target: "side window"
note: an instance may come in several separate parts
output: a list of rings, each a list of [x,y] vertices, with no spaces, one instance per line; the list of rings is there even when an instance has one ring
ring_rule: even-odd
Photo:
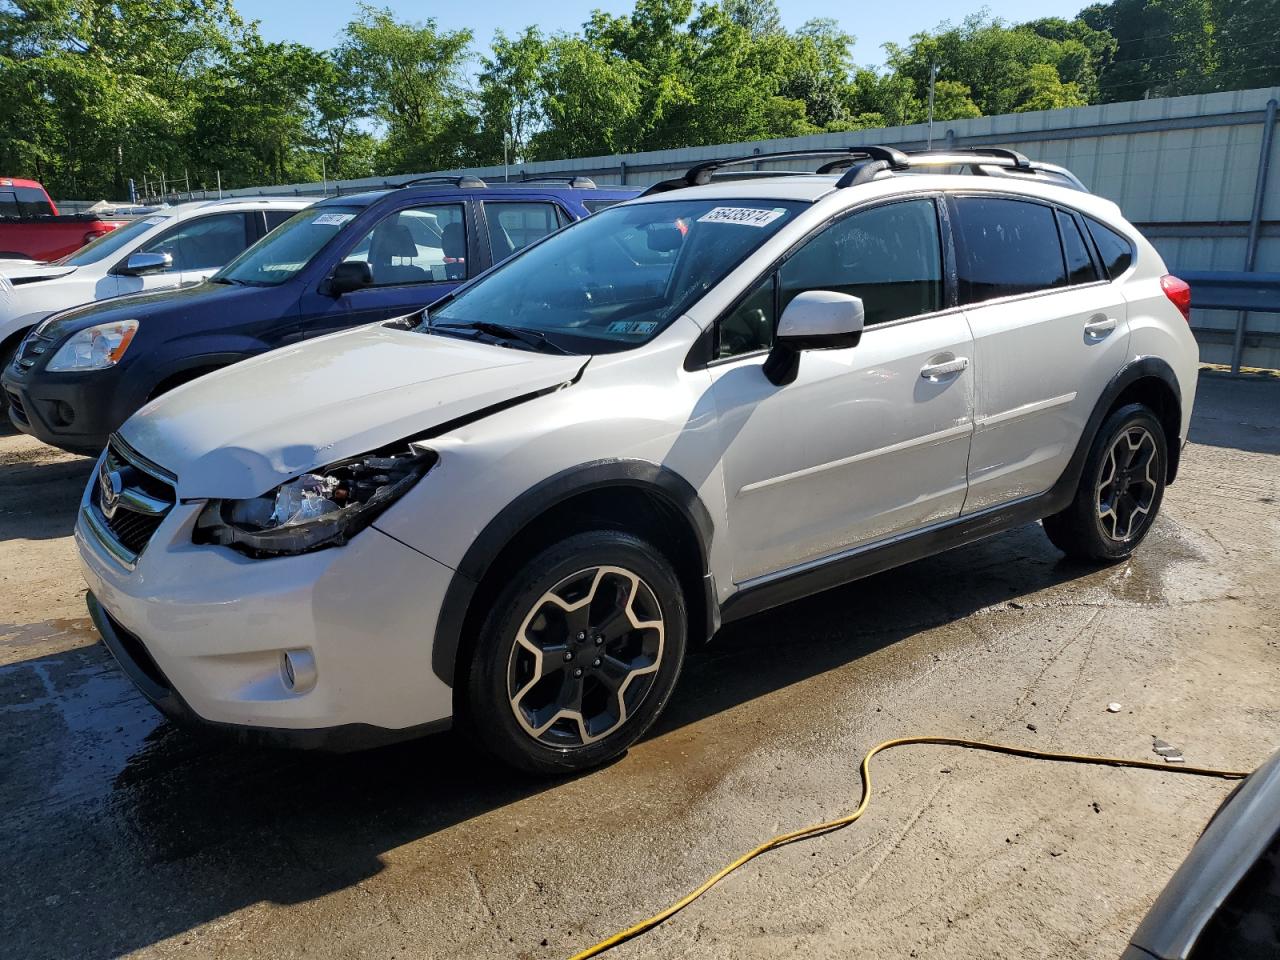
[[[172,258],[174,271],[217,269],[231,261],[248,246],[247,220],[243,213],[223,213],[192,219],[180,224],[141,248],[139,252],[168,253]]]
[[[1115,279],[1129,267],[1133,260],[1133,249],[1129,240],[1110,228],[1091,218],[1085,217],[1087,226],[1098,248],[1102,262],[1110,279]]]
[[[775,286],[776,274],[771,274],[740,302],[738,306],[720,320],[716,349],[716,358],[727,358],[769,349],[772,345],[773,335],[776,326],[775,307]]]
[[[959,290],[962,303],[973,303],[1064,286],[1068,283],[1053,209],[1042,204],[1001,198],[957,197],[956,201],[960,247],[958,259]]]
[[[288,220],[298,211],[290,210],[269,209],[264,211],[267,233]]]
[[[560,224],[555,205],[547,202],[485,202],[484,207],[488,228],[492,258],[495,264],[505,259],[524,247],[559,228]]]
[[[616,199],[587,199],[583,200],[584,207],[591,213],[595,213],[614,205],[623,202],[621,197]]]
[[[865,307],[865,322],[868,326],[937,311],[943,306],[943,276],[937,211],[932,200],[918,199],[890,203],[854,214],[830,226],[789,258],[780,270],[782,308],[801,292],[812,290],[831,290],[861,297]]]
[[[462,280],[467,278],[466,231],[462,204],[428,205],[401,210],[385,218],[360,240],[345,258],[346,262],[361,261],[370,263],[375,286],[398,285]]]
[[[1059,210],[1057,214],[1067,266],[1069,283],[1073,285],[1094,282],[1099,279],[1096,267],[1074,217]]]

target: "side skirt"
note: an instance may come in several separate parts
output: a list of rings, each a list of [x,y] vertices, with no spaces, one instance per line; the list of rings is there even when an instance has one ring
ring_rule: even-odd
[[[974,542],[1059,512],[1071,502],[1075,486],[1060,482],[1047,492],[942,523],[922,530],[864,546],[790,572],[786,571],[744,586],[721,605],[721,620],[726,623],[930,556]]]

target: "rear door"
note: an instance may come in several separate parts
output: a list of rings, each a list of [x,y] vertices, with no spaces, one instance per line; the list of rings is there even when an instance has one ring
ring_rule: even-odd
[[[950,198],[956,240],[959,294],[974,335],[977,394],[965,514],[1044,492],[1059,479],[1104,388],[1125,360],[1128,337],[1127,308],[1119,290],[1104,279],[1078,214],[1038,201],[994,195],[958,195]]]
[[[300,340],[362,324],[380,321],[411,313],[438,300],[474,274],[474,265],[482,260],[476,239],[475,218],[471,200],[461,197],[455,200],[412,203],[388,212],[371,227],[352,239],[341,251],[334,262],[365,262],[371,266],[373,285],[333,297],[324,282],[302,294],[300,323],[285,334],[284,341]]]

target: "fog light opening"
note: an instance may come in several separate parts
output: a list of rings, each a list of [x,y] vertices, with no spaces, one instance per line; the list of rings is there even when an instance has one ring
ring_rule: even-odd
[[[314,687],[317,675],[314,657],[309,649],[281,651],[281,674],[283,683],[286,689],[294,693],[305,693]]]

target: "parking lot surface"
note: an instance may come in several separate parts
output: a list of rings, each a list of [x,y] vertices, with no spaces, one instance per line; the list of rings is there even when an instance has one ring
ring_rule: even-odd
[[[857,759],[879,740],[918,733],[976,737],[1057,750],[1151,758],[1154,736],[1181,747],[1191,764],[1250,769],[1280,744],[1280,552],[1280,380],[1204,376],[1180,479],[1168,492],[1161,521],[1130,563],[1099,569],[1065,563],[1034,525],[738,623],[690,660],[670,708],[654,732],[615,765],[566,782],[530,782],[493,765],[450,735],[360,755],[336,756],[248,750],[181,730],[160,719],[116,669],[87,621],[70,532],[90,463],[12,435],[0,436],[0,956],[29,958],[81,956],[561,958],[669,903],[726,861],[776,832],[841,814],[857,803]],[[877,759],[877,792],[868,815],[851,829],[763,856],[666,925],[610,955],[622,957],[1114,958],[1231,785],[1168,774],[1060,765],[914,746]]]

